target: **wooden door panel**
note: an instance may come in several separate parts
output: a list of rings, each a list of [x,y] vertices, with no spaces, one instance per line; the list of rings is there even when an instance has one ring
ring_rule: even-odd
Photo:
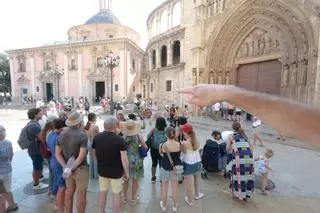
[[[267,93],[276,94],[280,94],[281,78],[281,73],[282,67],[281,63],[277,60],[261,62],[256,63],[240,65],[238,69],[237,82],[237,86],[247,89]]]
[[[240,87],[251,90],[256,90],[257,88],[258,69],[259,68],[258,64],[248,64],[244,65],[241,65],[238,70],[238,76],[237,85]]]
[[[275,94],[280,94],[281,78],[281,73],[282,67],[280,62],[276,60],[272,60],[274,61],[261,62],[259,65],[258,84],[258,91],[261,92]]]

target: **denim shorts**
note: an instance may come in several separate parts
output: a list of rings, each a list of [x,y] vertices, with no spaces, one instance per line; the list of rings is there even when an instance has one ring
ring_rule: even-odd
[[[183,163],[183,169],[184,167],[183,175],[192,175],[198,172],[201,168],[201,164],[200,162],[193,164],[188,164],[184,162]]]
[[[33,171],[42,171],[43,169],[43,158],[41,154],[29,154],[30,158],[31,157],[33,165]]]

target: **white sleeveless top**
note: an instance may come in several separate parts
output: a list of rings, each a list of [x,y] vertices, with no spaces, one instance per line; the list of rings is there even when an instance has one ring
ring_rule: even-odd
[[[192,150],[187,150],[186,153],[183,154],[182,161],[188,164],[195,164],[201,162],[201,157],[199,151],[199,150],[194,151]]]

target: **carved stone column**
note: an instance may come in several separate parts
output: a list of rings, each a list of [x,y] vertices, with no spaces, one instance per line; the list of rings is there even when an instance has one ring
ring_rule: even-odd
[[[289,80],[290,88],[290,96],[291,98],[296,100],[297,98],[297,74],[298,66],[296,62],[293,62],[290,67],[290,76],[289,74],[290,78]]]
[[[170,40],[167,44],[167,66],[171,66],[172,65],[173,57],[173,42],[171,41]]]
[[[161,66],[161,49],[160,48],[162,47],[157,46],[156,51],[155,49],[156,53],[156,68],[160,68]]]
[[[184,39],[181,39],[180,42],[180,63],[183,63],[184,61]]]

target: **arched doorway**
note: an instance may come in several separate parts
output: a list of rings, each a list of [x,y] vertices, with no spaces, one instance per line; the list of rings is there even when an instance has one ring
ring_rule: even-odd
[[[315,80],[312,76],[315,69],[317,58],[313,55],[315,41],[313,35],[313,30],[309,21],[302,12],[294,9],[296,6],[289,2],[285,3],[275,0],[262,0],[258,1],[244,0],[239,5],[225,14],[225,19],[216,27],[209,40],[211,46],[208,48],[207,65],[207,69],[205,79],[209,79],[209,83],[236,84],[245,88],[257,91],[278,94],[294,99],[306,102],[313,102],[313,92],[315,84]]]

